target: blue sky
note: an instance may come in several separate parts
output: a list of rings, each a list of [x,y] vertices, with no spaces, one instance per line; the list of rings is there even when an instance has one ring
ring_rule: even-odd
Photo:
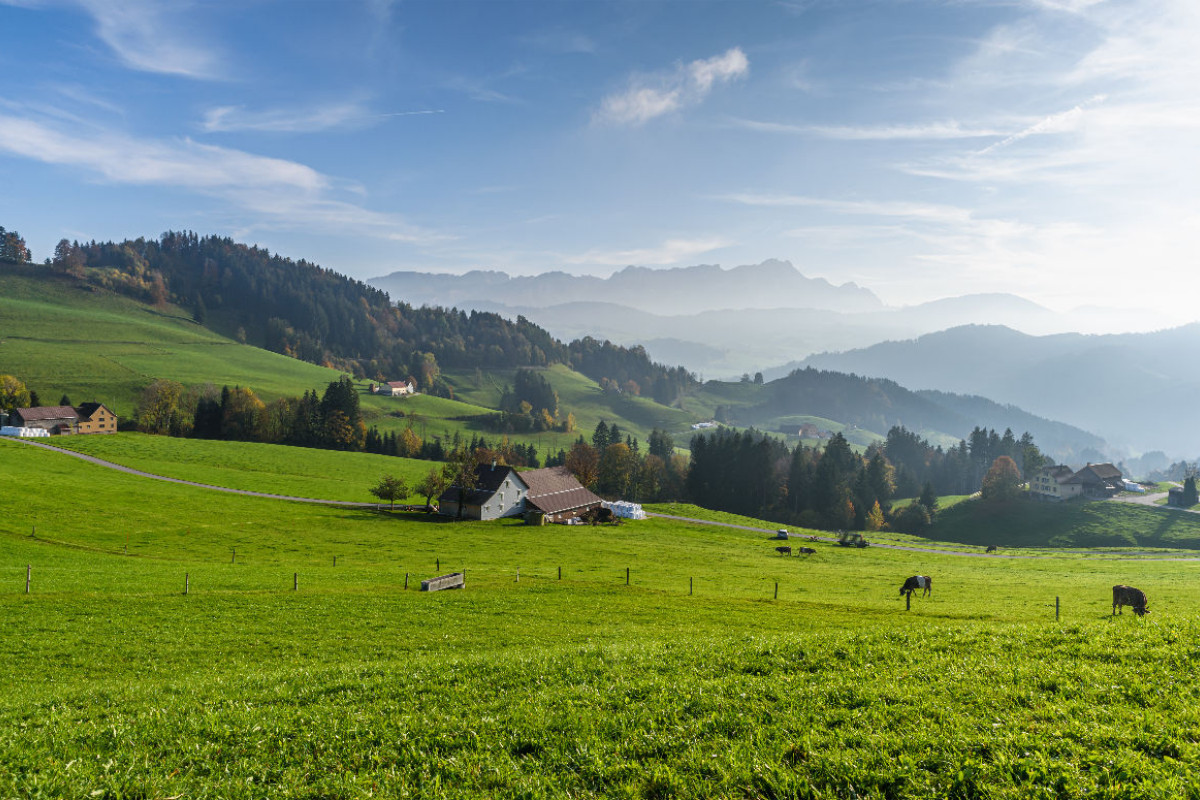
[[[1200,250],[1197,136],[1200,131],[1200,5],[1192,0],[892,0],[503,2],[350,0],[151,2],[147,0],[0,0],[0,224],[21,231],[39,260],[61,239],[122,239],[181,229],[226,235],[364,279],[400,269],[454,272],[486,267],[523,275],[552,270],[605,275],[628,264],[661,267],[789,259],[806,274],[866,285],[892,305],[981,291],[1010,291],[1061,310],[1089,304],[1154,308],[1165,322],[1195,319],[1193,265]]]

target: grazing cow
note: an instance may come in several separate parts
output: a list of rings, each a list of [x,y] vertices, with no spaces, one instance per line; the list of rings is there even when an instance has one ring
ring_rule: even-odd
[[[1133,610],[1139,617],[1149,613],[1147,598],[1143,591],[1126,585],[1115,585],[1113,589],[1113,614],[1121,613],[1125,605],[1131,606]]]
[[[815,554],[816,550],[809,547],[803,546],[798,548],[798,553],[802,555],[808,555]]]
[[[790,546],[780,546],[775,548],[780,555],[787,556],[791,554],[792,550]]]
[[[910,577],[906,580],[898,593],[902,596],[907,593],[911,594],[914,591],[923,590],[923,596],[931,594],[932,588],[932,579],[928,576],[921,576],[920,575]]]
[[[995,545],[989,545],[986,549],[986,553],[991,553],[996,552],[997,548]]]

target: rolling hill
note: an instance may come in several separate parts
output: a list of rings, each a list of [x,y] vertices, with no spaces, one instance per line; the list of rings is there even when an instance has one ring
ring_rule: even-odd
[[[1193,414],[1194,398],[1200,390],[1200,379],[1186,355],[1200,350],[1200,323],[1151,333],[1096,335],[1066,334],[1035,337],[1001,326],[964,326],[910,340],[886,342],[863,349],[812,356],[803,362],[807,366],[890,379],[914,388],[980,395],[1096,432],[1113,445],[1135,453],[1156,450],[1191,459],[1200,451],[1200,432],[1185,422]]]

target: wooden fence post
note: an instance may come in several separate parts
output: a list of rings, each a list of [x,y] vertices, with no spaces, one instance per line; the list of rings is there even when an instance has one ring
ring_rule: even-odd
[[[775,584],[774,595],[774,599],[778,600],[778,583],[776,580]]]
[[[189,594],[190,584],[190,573],[185,573],[185,589],[184,594],[187,595]]]
[[[236,563],[236,548],[232,548],[231,563]]]
[[[626,585],[628,586],[630,583],[630,569],[628,566],[626,569]]]
[[[1060,615],[1060,598],[1056,595],[1056,622],[1059,621]]]
[[[435,560],[436,570],[440,572],[440,557]]]
[[[31,576],[31,565],[27,565],[27,572],[25,589],[25,593],[28,594],[30,593]]]
[[[293,591],[297,591],[298,589],[298,573],[294,573]]]
[[[690,597],[693,593],[693,584],[694,578],[690,577],[689,578],[689,595]]]
[[[406,590],[408,589],[409,581],[409,573],[406,572],[405,577],[404,589]]]
[[[520,583],[519,582],[520,578],[520,570],[518,566],[516,569],[516,582]]]
[[[333,566],[336,567],[337,565],[337,557],[335,554],[333,557]]]

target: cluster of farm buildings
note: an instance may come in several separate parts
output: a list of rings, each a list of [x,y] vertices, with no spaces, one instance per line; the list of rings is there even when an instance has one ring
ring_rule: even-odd
[[[77,406],[43,406],[14,409],[7,413],[0,411],[0,435],[28,438],[42,436],[80,434],[104,434],[117,432],[118,416],[101,403],[90,402]]]
[[[525,521],[534,524],[569,521],[599,510],[603,502],[600,497],[585,487],[564,467],[560,466],[519,472],[508,466],[492,464],[477,466],[475,470],[475,488],[464,489],[456,486],[449,487],[438,499],[439,514],[476,520],[491,520],[509,517],[523,517]]]

